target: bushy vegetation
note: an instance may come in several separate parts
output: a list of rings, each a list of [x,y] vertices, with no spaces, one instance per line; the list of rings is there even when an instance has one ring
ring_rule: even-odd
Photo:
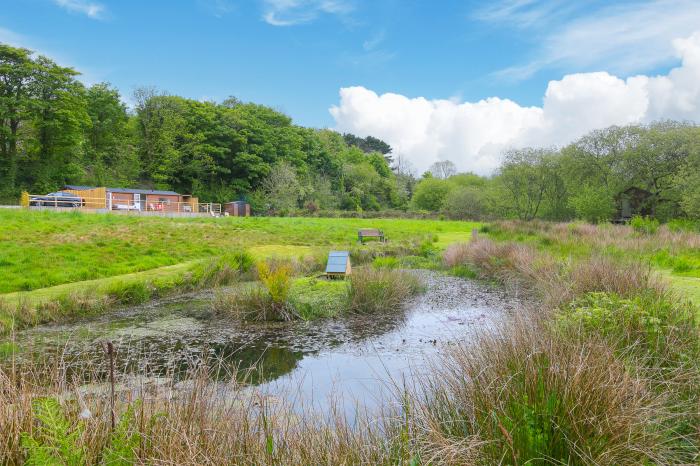
[[[634,263],[622,264],[608,257],[581,257],[572,262],[551,256],[546,249],[540,252],[528,245],[480,240],[467,245],[457,245],[445,251],[445,263],[450,266],[462,264],[475,269],[483,277],[496,280],[534,296],[542,306],[501,337],[479,343],[477,354],[460,352],[452,359],[446,375],[455,374],[439,402],[437,413],[446,413],[446,425],[462,426],[462,434],[498,439],[493,450],[487,449],[492,461],[519,462],[545,457],[564,463],[611,462],[617,464],[633,464],[641,462],[682,463],[697,461],[700,454],[700,439],[696,428],[700,421],[697,406],[700,389],[700,327],[697,320],[698,309],[673,292],[648,268]],[[453,399],[468,399],[466,411],[455,414],[458,409]]]
[[[214,303],[214,309],[219,312],[224,312],[244,321],[288,321],[298,318],[299,314],[289,301],[289,295],[292,282],[292,267],[288,263],[280,262],[270,263],[263,261],[257,263],[257,274],[261,286],[252,285],[230,291],[220,291]]]
[[[307,320],[318,318],[331,317],[354,313],[376,313],[400,309],[408,299],[421,291],[420,281],[409,272],[394,269],[359,267],[346,279],[328,279],[324,277],[307,277],[292,279],[290,266],[277,264],[270,266],[263,262],[258,265],[258,273],[261,281],[260,286],[250,286],[220,291],[214,303],[215,310],[243,320],[254,321],[289,320],[299,318]]]
[[[659,223],[658,220],[651,218],[639,216],[636,216],[631,219],[630,224],[634,230],[640,233],[647,234],[653,234],[657,232],[659,227]]]

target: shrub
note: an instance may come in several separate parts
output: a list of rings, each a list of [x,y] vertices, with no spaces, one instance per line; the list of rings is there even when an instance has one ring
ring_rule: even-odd
[[[443,204],[444,210],[449,218],[458,220],[477,219],[482,218],[486,210],[485,205],[483,190],[476,187],[471,186],[469,187],[458,187],[449,192]]]
[[[668,229],[673,232],[700,232],[700,222],[688,219],[673,219],[667,223]]]
[[[418,183],[415,189],[412,201],[415,208],[420,210],[435,211],[439,211],[442,207],[445,200],[452,187],[448,181],[434,178],[425,178]]]
[[[418,279],[410,273],[396,270],[384,269],[363,269],[365,270],[354,272],[350,279],[348,311],[358,313],[366,313],[383,312],[389,310],[395,310],[401,307],[406,300],[420,291],[421,285]]]
[[[634,230],[639,233],[650,235],[655,234],[659,227],[659,221],[653,218],[639,216],[635,216],[631,219],[630,224]]]
[[[592,333],[614,338],[614,342],[622,349],[643,352],[645,358],[650,357],[660,360],[664,364],[670,363],[671,358],[689,358],[688,349],[695,348],[689,353],[697,353],[697,338],[700,337],[695,320],[695,310],[692,306],[650,293],[641,293],[630,298],[623,298],[614,293],[590,292],[571,302],[567,308],[559,313],[558,320],[559,324]]]
[[[253,286],[225,292],[217,293],[213,306],[215,311],[229,313],[242,320],[255,321],[288,321],[297,318],[298,314],[288,301],[291,284],[291,266],[285,263],[276,263],[260,262],[257,266],[257,272],[262,286]]]
[[[260,262],[257,266],[258,276],[273,303],[280,304],[286,303],[291,285],[291,277],[292,271],[290,266],[286,265],[277,265],[272,267],[265,262]]]

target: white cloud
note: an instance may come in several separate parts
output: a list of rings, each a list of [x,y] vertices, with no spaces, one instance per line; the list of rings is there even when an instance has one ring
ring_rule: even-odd
[[[107,12],[106,8],[103,4],[82,0],[54,0],[54,3],[70,12],[75,13],[83,14],[93,19],[105,19]]]
[[[386,35],[384,30],[382,29],[373,34],[372,36],[363,42],[363,48],[366,52],[370,52],[376,49],[384,40]]]
[[[474,16],[477,20],[512,26],[525,31],[539,46],[529,62],[501,70],[497,75],[508,78],[519,79],[528,78],[542,68],[552,67],[581,70],[602,69],[621,75],[643,72],[671,63],[674,58],[674,49],[671,44],[674,38],[688,35],[695,31],[700,23],[700,6],[697,0],[638,0],[621,3],[610,2],[597,9],[583,3],[536,0],[503,0],[486,9],[478,11]]]
[[[681,59],[680,66],[661,76],[640,75],[622,79],[606,72],[569,74],[548,84],[541,107],[524,107],[510,100],[493,97],[476,102],[461,102],[454,100],[429,100],[422,97],[413,98],[391,93],[379,95],[363,87],[348,87],[340,89],[340,103],[330,109],[338,130],[363,136],[372,135],[386,141],[422,171],[438,160],[453,160],[461,170],[470,170],[482,174],[492,173],[499,163],[501,153],[506,147],[563,145],[594,129],[608,126],[647,122],[664,118],[700,121],[700,30],[688,38],[672,41],[675,52]]]
[[[234,11],[236,7],[231,1],[227,0],[198,0],[198,3],[206,10],[217,18],[221,18],[230,13]]]
[[[289,26],[311,22],[323,14],[330,14],[340,16],[346,15],[353,10],[353,6],[349,0],[264,0],[265,7],[263,18],[268,24],[275,26]]]

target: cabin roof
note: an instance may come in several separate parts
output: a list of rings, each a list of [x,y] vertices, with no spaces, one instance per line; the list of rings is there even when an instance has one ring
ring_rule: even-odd
[[[181,195],[178,193],[173,191],[161,190],[153,190],[130,188],[110,188],[105,188],[107,192],[118,193],[146,194],[159,195]],[[97,188],[93,186],[75,185],[66,185],[62,188],[64,189],[77,191],[81,191],[95,189]]]

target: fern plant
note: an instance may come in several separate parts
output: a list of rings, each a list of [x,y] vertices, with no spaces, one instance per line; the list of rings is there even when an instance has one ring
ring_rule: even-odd
[[[102,463],[107,466],[128,466],[136,463],[136,452],[141,443],[141,434],[133,427],[136,425],[135,410],[139,404],[138,402],[129,406],[125,413],[121,417],[112,434],[109,443],[103,452]]]
[[[21,443],[27,454],[26,464],[33,466],[82,466],[87,464],[87,452],[81,440],[85,428],[82,421],[73,426],[64,413],[58,401],[53,398],[41,398],[34,401],[32,407],[33,413],[38,422],[38,426],[33,435],[22,433]],[[101,464],[108,466],[128,466],[134,464],[137,459],[136,455],[142,439],[141,435],[135,427],[135,410],[139,406],[138,402],[129,406],[117,424],[101,454]]]
[[[21,445],[27,452],[26,465],[44,466],[49,465],[81,466],[86,464],[86,452],[80,441],[85,427],[80,423],[73,426],[64,414],[58,401],[53,398],[41,398],[34,401],[32,406],[33,414],[39,422],[36,432],[33,436],[22,432]]]

